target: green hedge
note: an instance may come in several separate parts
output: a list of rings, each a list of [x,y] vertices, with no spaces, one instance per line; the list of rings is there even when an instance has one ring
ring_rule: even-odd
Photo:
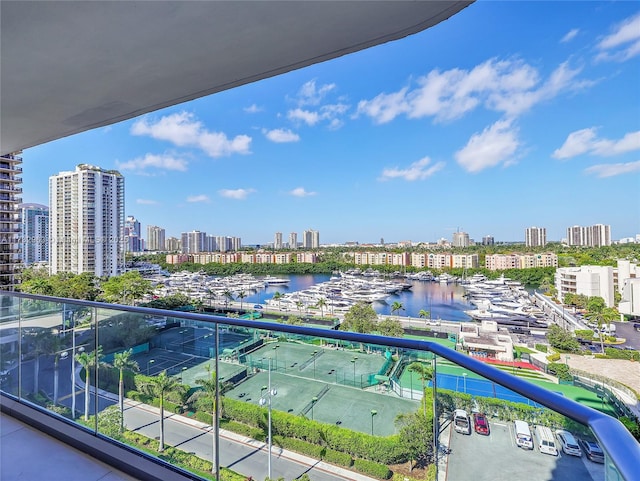
[[[330,463],[342,466],[349,468],[353,465],[353,458],[348,454],[341,452],[329,448],[325,448],[322,459]]]
[[[535,349],[538,351],[543,352],[547,352],[548,348],[547,345],[543,344],[535,344]]]
[[[361,459],[356,459],[354,462],[353,468],[359,472],[363,474],[368,475],[374,477],[378,479],[386,480],[391,478],[393,474],[391,470],[387,466],[372,462],[367,460]]]
[[[605,353],[607,358],[620,359],[624,359],[636,361],[640,361],[640,351],[622,350],[609,347],[605,347]],[[640,369],[640,367],[636,367],[636,369]]]

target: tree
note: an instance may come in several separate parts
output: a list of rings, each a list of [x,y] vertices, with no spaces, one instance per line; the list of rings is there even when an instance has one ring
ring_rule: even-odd
[[[425,381],[433,379],[433,373],[432,369],[421,362],[416,361],[410,364],[407,368],[409,372],[418,374],[422,382],[423,404],[424,414],[426,418],[426,396],[425,387],[426,389]]]
[[[225,299],[225,308],[228,308],[229,302],[234,300],[234,298],[233,294],[230,290],[226,290],[223,292],[223,296]]]
[[[143,389],[153,396],[158,398],[160,402],[160,438],[158,451],[160,452],[164,451],[164,400],[168,394],[181,388],[181,385],[177,379],[167,375],[166,370],[154,377],[149,378],[148,382],[143,384]]]
[[[34,360],[34,394],[37,394],[39,390],[39,379],[40,357],[44,354],[50,354],[54,352],[53,344],[55,336],[53,335],[52,331],[47,328],[36,333],[33,338],[33,344],[31,350],[35,357]]]
[[[117,353],[114,356],[113,367],[119,370],[119,406],[121,415],[120,420],[120,432],[123,433],[124,405],[124,370],[138,371],[139,367],[137,362],[131,358],[132,354],[132,349],[131,349]]]
[[[296,306],[298,309],[299,314],[302,316],[302,308],[304,305],[305,304],[301,301],[296,301]]]
[[[391,312],[393,316],[393,314],[405,309],[402,303],[398,301],[394,301],[391,307]]]
[[[580,350],[580,344],[573,336],[570,332],[553,323],[549,328],[546,335],[547,339],[552,347],[559,350],[569,352],[576,352]]]
[[[122,304],[134,303],[136,299],[141,299],[146,295],[153,293],[152,283],[141,276],[140,272],[136,270],[131,270],[119,276],[114,276],[103,282],[101,286],[103,291],[103,298],[109,302],[121,302]]]
[[[323,309],[327,306],[327,302],[325,298],[323,297],[320,297],[315,305],[315,307],[320,309],[321,311],[321,317],[324,317]]]
[[[360,302],[352,306],[344,315],[344,319],[340,325],[340,330],[350,331],[358,333],[368,333],[373,332],[376,328],[378,320],[378,315],[370,304]]]
[[[377,324],[377,330],[380,334],[384,336],[395,337],[403,337],[404,334],[404,330],[400,321],[396,319],[387,318]]]
[[[396,425],[399,426],[399,442],[402,450],[409,460],[410,472],[419,463],[425,466],[434,458],[433,418],[425,416],[415,413],[400,414],[396,419]],[[415,460],[415,464],[411,462]]]
[[[89,421],[89,402],[90,372],[91,368],[98,365],[102,356],[102,348],[101,346],[96,350],[92,351],[91,353],[83,352],[76,354],[75,358],[83,367],[85,371],[85,412],[84,417],[85,421]]]
[[[190,397],[188,401],[190,403],[202,398],[210,399],[212,408],[212,429],[215,429],[216,424],[215,420],[223,415],[217,412],[217,404],[219,384],[216,380],[216,371],[211,371],[211,379],[196,379],[196,383],[200,385],[203,389],[196,390]],[[216,473],[215,450],[216,435],[213,435],[213,444],[212,448],[214,453],[212,459],[214,459],[212,469],[212,473]]]
[[[272,298],[278,302],[278,307],[280,310],[281,304],[281,299],[283,296],[283,294],[278,291],[277,290]]]
[[[247,295],[245,291],[243,290],[237,294],[237,298],[239,298],[241,302],[241,306],[240,307],[242,311],[243,305],[243,299],[247,297]]]
[[[425,321],[425,323],[427,318],[430,318],[431,314],[430,311],[428,311],[423,309],[419,311],[419,317],[426,320]]]
[[[618,314],[615,309],[607,307],[603,298],[598,296],[588,298],[586,317],[593,322],[597,322],[602,354],[605,354],[604,346],[603,325],[607,325],[618,318]]]

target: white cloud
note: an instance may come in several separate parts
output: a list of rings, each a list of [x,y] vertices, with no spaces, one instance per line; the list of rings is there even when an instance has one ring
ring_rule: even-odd
[[[136,199],[136,204],[143,205],[157,205],[160,203],[156,201],[148,199]]]
[[[559,159],[565,159],[584,154],[607,157],[617,155],[635,150],[640,150],[640,131],[631,132],[624,135],[622,139],[616,141],[607,139],[599,139],[597,136],[597,128],[593,127],[580,130],[570,133],[562,146],[553,152],[552,157]]]
[[[263,132],[266,137],[272,142],[281,143],[296,142],[300,140],[300,136],[288,129],[275,129],[268,131],[264,128]]]
[[[474,134],[467,143],[467,145],[455,153],[456,162],[469,172],[475,173],[487,168],[499,165],[507,166],[514,162],[514,156],[520,145],[518,138],[518,129],[512,126],[510,121],[499,121],[484,129],[483,132]]]
[[[298,187],[289,192],[290,195],[297,197],[305,197],[312,196],[316,195],[316,192],[308,192],[302,187]]]
[[[603,178],[632,173],[636,172],[640,172],[640,161],[612,164],[603,164],[595,165],[585,169],[586,173],[595,175],[598,177]]]
[[[444,162],[439,162],[431,166],[431,160],[429,157],[425,157],[415,162],[405,169],[396,168],[385,168],[382,173],[379,180],[384,181],[396,178],[401,178],[408,181],[423,180],[428,178],[443,168],[445,164]]]
[[[154,168],[164,170],[183,171],[187,171],[187,161],[167,154],[163,155],[149,154],[148,152],[144,157],[140,157],[124,162],[115,161],[119,170],[128,170],[141,172],[148,168]]]
[[[130,131],[134,135],[146,135],[159,140],[166,140],[178,146],[193,147],[200,148],[212,157],[228,156],[234,154],[249,154],[250,150],[251,137],[244,135],[238,135],[231,139],[221,132],[208,131],[201,122],[195,119],[193,114],[186,112],[181,112],[162,117],[156,122],[150,121],[148,117],[144,117],[133,124]]]
[[[611,34],[607,35],[598,43],[597,47],[600,51],[595,60],[623,62],[640,54],[640,12],[621,22],[615,26]]]
[[[425,117],[433,117],[435,121],[450,121],[461,117],[480,106],[515,117],[525,112],[541,101],[551,98],[563,92],[586,87],[591,83],[575,80],[582,69],[570,67],[566,62],[562,64],[544,82],[536,68],[520,60],[506,60],[490,59],[470,70],[454,69],[446,71],[433,70],[417,80],[415,88],[405,87],[394,93],[382,93],[370,100],[361,100],[358,104],[356,115],[362,114],[371,117],[374,122],[379,124],[388,122],[403,114],[410,118],[417,119]]]
[[[579,29],[575,29],[570,30],[560,41],[562,43],[567,43],[574,39],[578,34],[579,33]]]
[[[296,99],[299,106],[310,105],[319,105],[327,93],[335,89],[336,85],[332,83],[330,84],[325,84],[318,87],[316,85],[316,80],[314,79],[303,84],[299,91]]]
[[[196,195],[188,196],[186,200],[190,203],[198,203],[202,202],[206,203],[210,202],[210,200],[208,196],[203,194],[199,195]]]
[[[255,190],[250,188],[251,189],[234,189],[236,190],[228,189],[223,189],[218,191],[219,195],[223,197],[238,200],[242,200],[246,198],[251,193],[255,192]]]
[[[297,108],[292,110],[288,111],[287,115],[288,119],[296,121],[301,121],[305,123],[310,126],[314,126],[316,124],[320,121],[320,115],[316,112]]]
[[[264,109],[256,104],[252,104],[251,106],[243,108],[244,112],[252,114],[258,113],[264,111]]]

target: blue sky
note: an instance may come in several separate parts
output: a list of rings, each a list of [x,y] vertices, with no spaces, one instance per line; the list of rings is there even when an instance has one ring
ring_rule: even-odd
[[[477,240],[491,234],[498,241],[523,241],[525,227],[546,227],[548,240],[561,240],[570,225],[610,224],[614,240],[640,233],[640,8],[638,2],[478,2],[446,21],[422,33],[347,56],[26,150],[23,154],[23,202],[48,203],[48,177],[83,162],[123,172],[126,180],[126,213],[141,221],[145,237],[147,224],[163,226],[170,237],[195,229],[209,234],[241,237],[244,244],[272,243],[275,234],[319,230],[321,243],[434,241],[461,229]]]

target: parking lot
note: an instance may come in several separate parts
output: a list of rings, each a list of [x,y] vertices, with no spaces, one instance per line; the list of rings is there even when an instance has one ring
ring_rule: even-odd
[[[465,435],[451,431],[446,479],[451,481],[460,480],[487,481],[505,480],[556,481],[604,481],[604,470],[603,465],[591,462],[584,457],[580,458],[566,455],[562,452],[557,456],[542,454],[535,445],[533,450],[524,450],[516,446],[512,423],[490,421],[490,436],[479,435],[474,432],[470,435]],[[534,446],[537,441],[534,435]]]

